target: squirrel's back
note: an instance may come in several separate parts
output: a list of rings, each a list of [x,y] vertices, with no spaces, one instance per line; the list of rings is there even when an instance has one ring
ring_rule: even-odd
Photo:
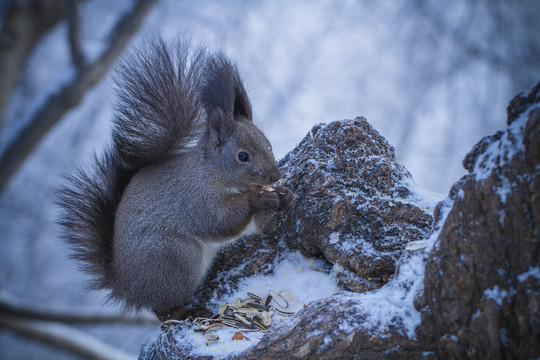
[[[124,191],[133,176],[144,166],[173,154],[177,154],[194,145],[201,131],[202,105],[199,94],[205,65],[209,57],[203,48],[194,48],[187,42],[177,42],[170,46],[161,39],[132,52],[117,67],[114,80],[117,86],[114,123],[112,136],[113,142],[103,155],[94,157],[90,171],[81,167],[77,169],[66,179],[66,183],[59,191],[58,203],[62,210],[59,223],[64,229],[64,238],[71,246],[74,258],[81,261],[83,269],[94,276],[89,285],[94,289],[114,287],[115,276],[112,263],[115,214]]]

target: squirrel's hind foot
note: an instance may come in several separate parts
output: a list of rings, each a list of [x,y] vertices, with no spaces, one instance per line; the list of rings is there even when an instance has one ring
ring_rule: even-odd
[[[190,308],[182,306],[178,306],[171,309],[165,311],[161,310],[153,310],[154,313],[161,322],[164,322],[168,320],[186,320],[190,318],[204,317],[208,318],[213,315],[211,311],[204,307],[194,307]]]

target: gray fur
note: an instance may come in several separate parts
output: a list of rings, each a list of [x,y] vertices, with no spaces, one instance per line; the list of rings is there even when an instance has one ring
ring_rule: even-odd
[[[94,173],[78,170],[68,179],[68,183],[60,192],[59,204],[65,209],[60,222],[64,227],[66,239],[74,250],[74,255],[95,278],[92,287],[111,289],[111,298],[123,301],[128,307],[153,309],[159,315],[187,302],[203,279],[216,254],[223,245],[261,229],[275,210],[290,208],[293,194],[283,186],[273,192],[263,190],[263,186],[277,181],[280,175],[268,141],[262,132],[253,125],[251,106],[236,67],[222,54],[209,54],[203,49],[193,49],[186,43],[177,43],[170,47],[160,40],[136,52],[121,63],[117,72],[118,98],[114,120],[113,145],[100,160],[96,158]],[[249,159],[245,162],[238,156],[239,152],[247,153]]]

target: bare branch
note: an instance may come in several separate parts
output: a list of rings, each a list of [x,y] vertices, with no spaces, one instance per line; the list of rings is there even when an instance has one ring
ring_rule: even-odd
[[[50,97],[21,130],[10,142],[0,159],[0,193],[4,188],[9,180],[26,158],[35,148],[39,142],[52,126],[70,109],[78,104],[87,90],[101,79],[115,59],[120,55],[130,39],[156,0],[136,0],[133,8],[122,16],[111,33],[110,45],[95,62],[81,68],[76,76]]]
[[[30,318],[38,320],[43,320],[67,323],[90,323],[94,324],[103,323],[114,323],[143,324],[152,324],[156,325],[160,322],[153,316],[133,316],[115,315],[93,314],[85,314],[60,312],[35,307],[35,305],[25,305],[23,300],[18,298],[0,289],[0,314],[5,315],[22,318]]]
[[[1,127],[4,110],[11,91],[17,80],[19,74],[36,43],[44,33],[57,24],[62,18],[62,0],[47,0],[43,1],[33,0],[29,1],[10,1],[0,23],[0,72],[2,79],[0,82],[0,125]]]
[[[65,0],[65,5],[66,17],[68,24],[68,38],[70,46],[72,61],[77,68],[83,67],[85,60],[80,41],[80,30],[79,17],[78,10],[79,0]]]
[[[34,338],[52,345],[72,351],[86,358],[100,360],[132,360],[136,358],[108,344],[73,327],[58,323],[36,320],[22,319],[6,315],[0,316],[0,325],[8,328],[30,337]]]

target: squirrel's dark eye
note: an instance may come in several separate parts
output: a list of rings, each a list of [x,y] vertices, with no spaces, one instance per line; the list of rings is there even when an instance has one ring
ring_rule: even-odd
[[[249,159],[249,155],[248,153],[244,151],[240,151],[237,155],[238,160],[242,162],[247,162]]]

